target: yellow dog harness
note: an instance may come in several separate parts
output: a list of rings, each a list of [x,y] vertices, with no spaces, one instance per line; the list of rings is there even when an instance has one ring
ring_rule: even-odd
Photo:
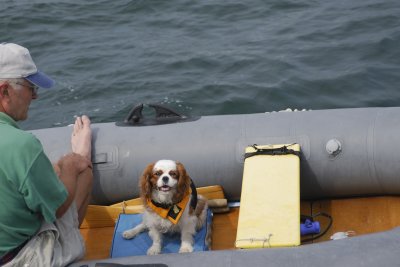
[[[147,198],[147,205],[155,212],[161,217],[170,221],[174,224],[178,223],[188,202],[191,195],[192,195],[192,199],[190,205],[195,209],[197,205],[197,191],[194,185],[193,181],[191,181],[190,187],[181,201],[177,203],[170,205],[166,205],[159,203],[155,202],[149,198]]]
[[[150,199],[147,199],[147,203],[150,208],[160,216],[165,219],[167,219],[173,223],[173,224],[177,224],[189,199],[190,196],[189,191],[185,196],[180,202],[168,207],[161,207],[157,205],[158,204],[154,202]]]

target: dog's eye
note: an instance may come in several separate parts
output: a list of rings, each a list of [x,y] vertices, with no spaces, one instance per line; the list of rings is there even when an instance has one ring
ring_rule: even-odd
[[[169,173],[171,177],[175,177],[173,178],[177,177],[177,173],[174,171],[170,171]]]
[[[162,171],[158,171],[154,173],[154,175],[159,176],[161,176],[163,172]]]

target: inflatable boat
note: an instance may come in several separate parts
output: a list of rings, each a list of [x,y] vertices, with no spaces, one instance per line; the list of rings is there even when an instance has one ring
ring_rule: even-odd
[[[395,228],[400,222],[400,176],[400,140],[400,107],[319,110],[194,117],[185,116],[161,106],[140,104],[134,107],[124,121],[93,124],[93,147],[92,156],[94,176],[93,205],[109,205],[126,200],[139,197],[138,180],[147,164],[160,159],[174,159],[183,163],[198,187],[217,185],[221,186],[228,201],[240,207],[246,147],[257,145],[282,144],[300,144],[299,187],[301,204],[306,203],[302,211],[307,211],[310,203],[318,203],[319,207],[331,213],[335,224],[335,213],[343,228],[331,228],[331,234],[345,234],[347,238],[331,241],[328,234],[323,242],[303,243],[299,246],[251,249],[224,249],[181,254],[176,253],[153,256],[138,256],[115,258],[92,259],[73,264],[72,266],[278,266],[394,266],[398,264],[400,247],[400,228]],[[70,150],[69,138],[72,130],[67,127],[32,130],[32,133],[39,138],[51,160],[56,160]],[[354,237],[347,237],[350,230],[356,233]]]

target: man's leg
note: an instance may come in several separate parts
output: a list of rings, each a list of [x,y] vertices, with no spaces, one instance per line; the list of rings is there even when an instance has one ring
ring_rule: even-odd
[[[73,128],[73,132],[71,138],[72,152],[79,154],[91,160],[91,135],[90,120],[86,115],[81,117],[77,117]],[[77,181],[77,185],[75,197],[76,206],[78,211],[79,225],[81,224],[83,220],[89,203],[91,198],[91,194],[93,181],[93,173],[91,168],[88,168],[80,174]]]
[[[91,196],[93,176],[92,169],[88,168],[88,169],[81,173],[78,178],[77,189],[75,198],[75,202],[77,207],[78,212],[79,226],[81,225],[85,216],[87,208],[91,199]]]

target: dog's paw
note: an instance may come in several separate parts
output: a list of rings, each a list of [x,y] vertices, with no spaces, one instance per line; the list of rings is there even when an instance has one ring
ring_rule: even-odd
[[[152,245],[147,251],[147,255],[156,255],[160,254],[161,250],[161,248],[160,247],[156,245]]]
[[[125,230],[127,231],[124,231],[122,235],[124,239],[133,239],[131,238],[135,237],[136,233],[129,230]]]
[[[182,244],[179,250],[179,253],[186,253],[193,252],[193,247],[189,244]]]

